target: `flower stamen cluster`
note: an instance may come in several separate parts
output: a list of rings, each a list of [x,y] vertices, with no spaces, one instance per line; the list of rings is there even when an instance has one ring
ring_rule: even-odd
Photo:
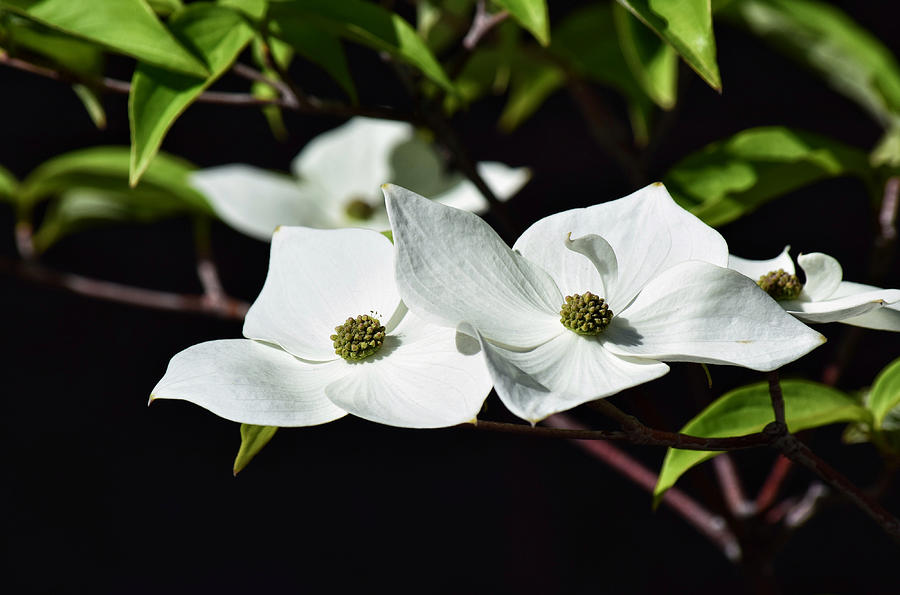
[[[604,299],[588,291],[583,294],[577,294],[573,296],[565,296],[565,302],[560,311],[560,322],[567,328],[580,335],[596,335],[602,332],[610,324],[613,314]]]
[[[368,315],[360,315],[355,318],[350,317],[341,325],[335,327],[336,334],[330,335],[336,354],[349,361],[361,360],[374,354],[382,347],[385,336],[385,327],[381,325],[379,319]]]
[[[789,273],[782,269],[776,271],[772,271],[760,277],[756,284],[777,301],[786,300],[793,300],[798,298],[803,288],[803,284],[801,283],[796,275]]]
[[[362,221],[367,220],[373,216],[375,210],[370,203],[360,198],[354,198],[345,204],[345,213],[349,218]]]

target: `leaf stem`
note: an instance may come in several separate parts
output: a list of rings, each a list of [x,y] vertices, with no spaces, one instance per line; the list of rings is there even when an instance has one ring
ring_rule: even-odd
[[[487,11],[485,0],[478,0],[476,4],[476,10],[469,30],[466,34],[462,42],[463,47],[469,52],[473,51],[479,42],[489,31],[509,17],[508,11],[504,10],[492,14]]]

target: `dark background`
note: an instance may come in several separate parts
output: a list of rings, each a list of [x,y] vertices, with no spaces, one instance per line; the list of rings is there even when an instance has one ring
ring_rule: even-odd
[[[240,441],[238,426],[189,403],[165,400],[147,408],[147,396],[173,354],[199,341],[240,336],[241,323],[95,301],[4,275],[0,276],[3,322],[4,488],[8,569],[3,580],[14,592],[89,593],[303,592],[388,589],[394,591],[557,593],[742,592],[750,582],[709,543],[667,509],[651,512],[649,495],[567,442],[502,436],[461,429],[415,431],[385,427],[350,418],[319,427],[285,430],[235,479],[230,467]],[[717,25],[719,60],[725,91],[720,96],[683,68],[679,114],[651,164],[651,179],[659,178],[675,161],[706,144],[754,125],[785,125],[818,132],[867,150],[877,142],[881,131],[865,113],[809,74],[740,31]],[[572,101],[561,92],[515,133],[504,137],[493,128],[503,101],[482,101],[452,122],[476,159],[531,166],[535,177],[510,204],[521,225],[558,210],[617,198],[635,190],[589,137]],[[798,251],[824,251],[839,259],[848,280],[865,280],[876,226],[862,183],[842,179],[813,184],[721,229],[734,253],[751,258],[771,258],[788,242]],[[899,548],[853,506],[838,504],[826,508],[796,532],[776,557],[775,575],[784,593],[896,593]],[[60,84],[6,68],[0,70],[0,163],[20,177],[56,154],[92,145],[129,143],[125,96],[106,96],[109,129],[97,132],[73,93]],[[52,267],[144,287],[196,294],[190,223],[172,221],[141,227],[117,227],[70,236],[48,252],[43,260]],[[238,161],[284,171],[306,140],[341,121],[288,114],[289,142],[275,142],[257,111],[195,104],[173,128],[163,148],[205,167]],[[760,377],[746,370],[713,367],[714,392],[692,397],[699,372],[695,366],[675,365],[668,377],[614,397],[613,402],[660,427],[675,430],[713,396]],[[226,290],[252,301],[265,278],[269,247],[217,224],[213,245]],[[841,446],[839,426],[804,436],[814,449],[863,486],[876,481],[880,461],[870,445]],[[866,330],[840,386],[851,391],[866,385],[900,350],[898,334]],[[349,55],[364,104],[409,105],[393,75],[370,52],[356,48]],[[896,7],[886,16],[883,3],[840,3],[896,53],[900,53]],[[834,323],[820,328],[830,342],[784,372],[817,379],[850,328]],[[720,512],[723,508],[708,464],[689,473],[680,485]],[[752,495],[768,471],[772,453],[756,450],[736,456]],[[0,254],[13,259],[12,212],[2,206]],[[297,79],[326,94],[332,89],[312,67],[298,67]],[[664,449],[629,446],[628,450],[657,469]],[[812,476],[796,469],[784,492],[801,494]],[[491,397],[487,416],[508,419],[500,402]],[[889,509],[900,511],[897,485],[885,500]],[[900,273],[894,264],[885,285],[900,287]],[[575,411],[588,423],[602,423],[585,412]],[[609,95],[617,114],[625,110]]]

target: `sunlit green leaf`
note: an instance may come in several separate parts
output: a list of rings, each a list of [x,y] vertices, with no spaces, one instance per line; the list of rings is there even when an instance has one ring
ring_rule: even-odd
[[[887,129],[877,145],[870,154],[870,162],[873,167],[879,167],[883,166],[891,168],[900,168],[900,126]]]
[[[181,0],[147,0],[148,4],[157,15],[165,17],[183,8],[183,4]]]
[[[821,136],[780,127],[762,127],[745,130],[726,140],[714,143],[682,160],[667,173],[663,181],[679,203],[710,225],[717,226],[734,220],[778,196],[822,179],[850,175],[869,176],[868,156],[858,150]]]
[[[547,5],[545,0],[494,0],[494,4],[508,11],[510,15],[526,29],[533,34],[542,45],[547,46],[550,41],[550,32]]]
[[[622,53],[635,78],[650,98],[663,109],[671,109],[675,104],[677,96],[677,75],[678,69],[677,54],[673,48],[665,43],[619,4],[613,4],[616,29]]]
[[[24,55],[27,59],[33,54],[49,61],[51,66],[75,74],[88,77],[96,77],[102,73],[104,62],[102,49],[97,45],[10,13],[0,14],[0,40],[7,51],[14,55]]]
[[[242,16],[234,10],[210,4],[195,4],[174,15],[169,25],[178,39],[201,55],[212,74],[204,80],[165,70],[151,65],[139,64],[134,74],[129,101],[129,116],[132,140],[132,154],[130,180],[132,186],[136,183],[158,150],[166,133],[175,121],[202,92],[228,69],[253,36],[253,31]]]
[[[764,382],[738,388],[727,393],[715,401],[681,428],[680,433],[704,437],[733,437],[761,431],[765,426],[774,420],[768,384]],[[789,432],[794,432],[839,422],[857,422],[870,420],[870,413],[847,394],[822,384],[799,380],[786,380],[781,382],[785,406],[785,416]],[[716,456],[720,452],[692,451],[669,448],[666,454],[654,492],[654,506],[659,503],[666,490],[670,488],[684,472],[696,465]]]
[[[219,5],[231,8],[239,11],[245,14],[249,17],[255,20],[261,20],[266,14],[268,3],[266,0],[216,0]]]
[[[73,189],[93,189],[112,194],[128,193],[131,189],[128,183],[130,153],[128,147],[96,147],[71,152],[46,161],[29,174],[19,187],[18,195],[23,204],[30,205],[48,197],[59,195]],[[133,190],[138,190],[149,200],[169,201],[174,200],[186,205],[193,212],[212,215],[213,211],[202,194],[193,189],[188,182],[188,176],[194,168],[191,164],[170,155],[159,153],[151,162],[139,186]]]
[[[809,0],[744,0],[730,4],[723,14],[737,21],[819,74],[834,88],[860,104],[885,126],[900,124],[900,66],[890,50],[841,10],[829,3]]]
[[[153,65],[198,76],[206,76],[208,72],[204,65],[174,38],[156,16],[144,0],[92,0],[89,9],[85,3],[70,0],[0,0],[0,8],[12,10],[51,27],[89,40]]]
[[[875,428],[881,429],[888,413],[900,404],[900,357],[892,362],[879,373],[872,386],[868,401],[868,406],[872,412]]]
[[[618,2],[638,18],[678,52],[689,66],[693,69],[714,89],[721,91],[721,81],[716,59],[716,47],[713,33],[710,0],[618,0]]]
[[[376,4],[360,0],[344,0],[337,2],[330,0],[296,0],[288,2],[278,2],[270,5],[269,17],[277,22],[287,18],[296,18],[331,34],[386,52],[415,66],[430,79],[448,91],[453,92],[453,87],[443,69],[415,29],[400,16]]]
[[[94,89],[81,84],[76,84],[71,87],[76,95],[81,101],[95,125],[99,129],[104,129],[106,126],[106,113],[99,95]]]
[[[248,424],[241,424],[240,432],[241,434],[241,445],[233,466],[233,472],[235,475],[245,468],[249,463],[272,438],[278,429],[278,427],[272,426],[263,426]]]
[[[285,42],[299,54],[323,69],[341,86],[355,104],[357,100],[357,93],[346,59],[343,47],[337,37],[307,22],[297,15],[282,14],[271,20],[270,25],[273,34]]]
[[[15,176],[8,170],[2,166],[0,166],[0,201],[13,200],[16,195],[19,183]]]

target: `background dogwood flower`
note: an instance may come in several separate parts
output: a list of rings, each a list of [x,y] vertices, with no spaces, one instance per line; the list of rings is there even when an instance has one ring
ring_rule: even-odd
[[[220,218],[237,230],[267,242],[278,225],[300,225],[318,228],[360,227],[381,231],[389,228],[380,187],[385,181],[394,182],[426,194],[443,203],[474,212],[484,212],[488,203],[470,180],[457,173],[447,174],[433,145],[427,142],[407,123],[357,117],[310,140],[293,161],[292,168],[296,178],[241,164],[227,165],[196,171],[190,182],[207,197]],[[498,162],[479,162],[476,169],[500,200],[514,196],[529,179],[530,171],[526,168],[510,168]]]
[[[825,341],[823,337],[788,315],[746,278],[726,268],[727,247],[721,235],[675,204],[662,184],[654,184],[616,201],[552,215],[533,224],[510,249],[485,222],[473,214],[439,205],[401,187],[384,186],[397,252],[397,279],[401,296],[412,311],[439,323],[460,325],[461,330],[478,335],[499,396],[513,413],[531,422],[664,375],[669,367],[660,360],[732,364],[769,371],[801,356]]]
[[[210,341],[193,346],[173,356],[166,372],[152,392],[151,399],[185,399],[206,408],[220,416],[237,422],[278,426],[304,426],[328,422],[350,413],[379,423],[408,427],[440,427],[473,421],[492,385],[481,358],[477,342],[447,327],[432,324],[409,312],[401,301],[394,280],[394,257],[392,243],[378,232],[356,229],[322,230],[280,227],[273,236],[270,268],[263,289],[246,316],[243,332],[247,339]],[[375,328],[370,337],[352,336],[360,329],[359,320],[363,327]],[[372,353],[362,357],[351,357],[367,351]],[[344,356],[335,352],[344,347]]]
[[[841,267],[837,260],[823,253],[801,254],[796,260],[805,273],[806,281],[802,286],[796,276],[794,263],[789,254],[790,246],[786,246],[780,255],[770,260],[749,260],[730,255],[728,266],[756,281],[768,275],[777,274],[779,270],[785,273],[780,276],[795,284],[799,292],[779,300],[779,304],[788,312],[803,321],[813,323],[841,322],[852,325],[882,330],[900,331],[900,289],[884,289],[868,285],[843,281]]]

